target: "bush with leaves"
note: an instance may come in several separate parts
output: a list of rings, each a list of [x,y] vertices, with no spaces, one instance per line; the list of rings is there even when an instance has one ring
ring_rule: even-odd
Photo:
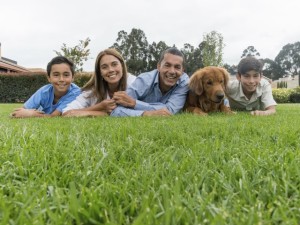
[[[27,73],[5,74],[0,74],[0,102],[3,103],[9,103],[24,102],[34,93],[41,87],[47,84],[48,84],[47,76],[46,73],[42,73],[36,72],[38,73]]]
[[[45,85],[49,83],[47,79],[47,73],[31,72],[30,73],[26,73],[4,74],[0,74],[0,102],[3,103],[18,103],[18,102],[22,103],[29,99],[31,95],[35,93],[38,89]],[[76,73],[74,77],[74,83],[78,85],[79,87],[83,87],[90,79],[93,73]]]
[[[300,103],[300,86],[297,86],[299,87],[293,89],[292,93],[290,95],[290,102],[293,103]]]
[[[80,72],[82,73],[76,73],[74,79],[74,83],[80,87],[83,87],[90,79],[92,75],[92,73]]]
[[[293,91],[293,89],[279,88],[277,89],[273,89],[272,91],[274,100],[278,103],[290,103],[290,95]]]

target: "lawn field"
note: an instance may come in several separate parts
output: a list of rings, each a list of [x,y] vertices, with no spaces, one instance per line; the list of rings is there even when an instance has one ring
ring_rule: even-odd
[[[256,225],[275,224],[300,224],[300,104],[277,105],[277,115],[262,117],[254,117],[245,113],[228,116],[221,114],[215,114],[205,117],[199,117],[188,114],[182,114],[170,117],[134,118],[46,118],[10,119],[9,114],[18,104],[0,104],[0,224],[56,224],[138,224],[142,225],[153,224],[217,224]]]

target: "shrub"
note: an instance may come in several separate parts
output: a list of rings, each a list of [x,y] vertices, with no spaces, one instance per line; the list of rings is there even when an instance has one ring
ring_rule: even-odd
[[[293,89],[293,91],[290,95],[290,99],[289,99],[291,103],[300,103],[300,86],[298,87]]]
[[[273,89],[272,93],[273,93],[274,100],[278,103],[289,103],[290,101],[290,95],[293,91],[293,89],[279,88],[277,89]]]
[[[0,74],[0,102],[7,103],[25,102],[32,94],[42,86],[48,83],[46,75],[46,73],[41,73],[37,72],[39,73],[30,73]]]
[[[7,74],[7,73],[0,74],[0,103],[23,103],[34,93],[41,87],[48,84],[47,75],[46,73],[36,72],[31,72],[27,73],[11,73]],[[74,83],[81,87],[90,79],[92,73],[79,73],[74,75]]]
[[[83,87],[90,79],[92,75],[92,73],[76,73],[74,79],[74,83],[78,85],[79,87]]]

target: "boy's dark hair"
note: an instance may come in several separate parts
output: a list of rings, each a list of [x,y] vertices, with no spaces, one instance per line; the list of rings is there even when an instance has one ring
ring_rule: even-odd
[[[49,78],[50,76],[51,70],[53,65],[57,64],[61,64],[64,63],[69,65],[72,75],[73,77],[75,72],[75,67],[72,61],[71,61],[67,58],[63,56],[56,56],[58,57],[54,57],[47,65],[47,74]]]
[[[176,55],[182,57],[183,61],[183,68],[185,64],[185,58],[182,52],[175,47],[170,47],[172,48],[169,48],[165,50],[161,53],[160,58],[158,62],[159,65],[163,60],[165,55],[169,53],[169,54]]]
[[[240,61],[238,65],[238,74],[241,75],[245,74],[250,71],[253,70],[260,73],[261,75],[263,66],[262,62],[254,57],[250,56],[247,56]]]

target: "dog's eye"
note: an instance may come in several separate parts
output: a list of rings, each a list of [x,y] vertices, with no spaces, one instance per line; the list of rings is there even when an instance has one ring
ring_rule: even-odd
[[[207,83],[208,85],[212,85],[214,83],[212,81],[208,81]]]
[[[221,85],[224,81],[222,80],[220,81]]]

